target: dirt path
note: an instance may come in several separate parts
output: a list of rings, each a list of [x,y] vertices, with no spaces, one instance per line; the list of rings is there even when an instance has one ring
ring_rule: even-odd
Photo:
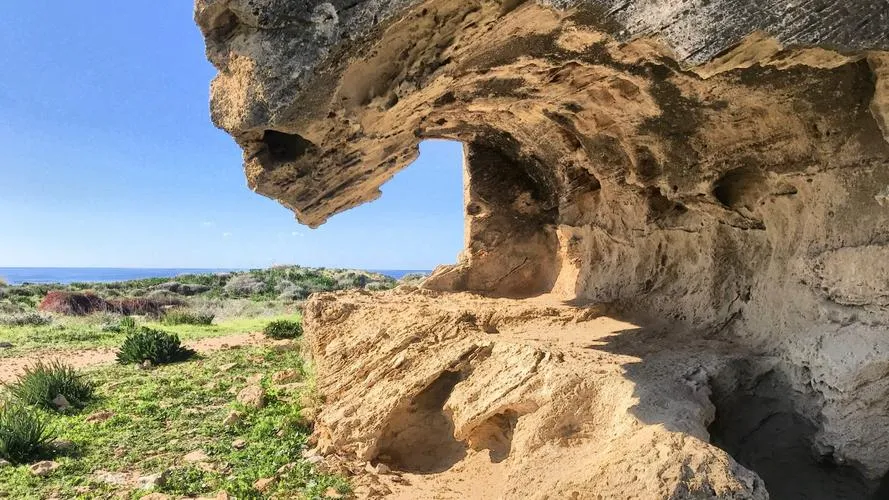
[[[76,368],[82,368],[113,363],[116,359],[116,350],[107,348],[94,348],[96,349],[49,350],[32,352],[18,357],[0,358],[0,384],[8,383],[14,380],[28,367],[39,361],[47,361],[58,360]],[[269,341],[260,333],[246,333],[217,337],[207,338],[183,343],[187,346],[205,354],[238,346],[245,346],[258,345]]]

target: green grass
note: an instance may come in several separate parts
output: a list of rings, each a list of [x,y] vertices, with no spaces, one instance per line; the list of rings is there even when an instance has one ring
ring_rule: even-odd
[[[145,475],[169,471],[169,480],[162,490],[173,495],[208,495],[223,489],[236,498],[259,498],[274,496],[292,498],[323,498],[325,491],[332,487],[343,493],[348,493],[348,484],[340,477],[319,473],[300,457],[310,433],[298,416],[305,394],[280,392],[268,382],[271,374],[280,369],[305,368],[298,352],[257,347],[222,351],[206,358],[145,371],[123,366],[109,366],[87,373],[87,377],[96,383],[98,399],[78,414],[61,416],[45,413],[61,438],[73,442],[72,450],[54,458],[62,467],[46,478],[35,478],[24,465],[0,468],[0,498],[35,499],[56,496],[62,498],[106,498],[120,493],[126,498],[139,498],[149,492],[105,484],[92,479],[97,470]],[[266,374],[263,383],[268,390],[267,404],[262,410],[239,408],[246,415],[237,426],[226,428],[222,423],[226,415],[237,406],[231,393],[245,387],[247,377],[256,373]],[[295,464],[270,490],[261,495],[251,487],[257,479],[272,476],[285,464]],[[207,468],[183,464],[182,456],[200,449],[209,457]],[[115,416],[102,423],[87,423],[87,415],[100,410],[112,411]],[[235,449],[231,443],[240,437],[248,444],[242,449]],[[220,372],[219,366],[236,363],[235,368]]]
[[[0,341],[10,342],[15,347],[8,349],[0,349],[0,358],[18,356],[31,352],[43,350],[101,348],[117,348],[126,339],[126,331],[103,330],[101,317],[57,317],[52,325],[44,326],[32,326],[0,327]],[[142,326],[162,330],[178,335],[183,342],[206,338],[261,331],[269,322],[282,319],[299,320],[299,314],[262,316],[250,318],[238,318],[223,320],[211,325],[164,325],[158,322],[139,323]]]

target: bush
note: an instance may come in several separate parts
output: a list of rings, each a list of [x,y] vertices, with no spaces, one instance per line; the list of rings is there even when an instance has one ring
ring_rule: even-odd
[[[102,331],[119,333],[124,332],[129,332],[135,329],[137,325],[135,319],[129,316],[124,316],[122,317],[118,317],[102,325]]]
[[[10,393],[23,403],[53,410],[58,410],[53,400],[61,395],[74,407],[81,408],[92,399],[94,392],[94,385],[85,379],[73,368],[57,361],[46,363],[38,361],[34,366],[26,369],[24,374],[20,376],[16,382],[9,386]]]
[[[261,294],[269,291],[270,287],[264,282],[258,278],[249,274],[240,274],[232,277],[224,287],[224,290],[229,296],[242,297]]]
[[[48,292],[39,306],[39,310],[59,314],[81,316],[108,310],[108,303],[104,300],[96,295],[91,293],[79,293],[60,291],[57,290]]]
[[[175,309],[166,311],[162,319],[162,323],[166,325],[200,325],[204,326],[211,325],[215,317],[213,314],[205,313],[201,313],[179,309]]]
[[[270,323],[264,328],[263,333],[268,337],[274,339],[290,339],[299,337],[303,334],[302,321],[278,320]]]
[[[48,450],[55,436],[45,419],[41,418],[38,414],[22,405],[14,403],[7,403],[0,407],[0,458],[15,464],[26,463],[42,457]]]
[[[183,347],[177,335],[143,327],[131,332],[126,338],[117,355],[118,362],[122,364],[142,363],[149,360],[154,365],[184,361],[196,354],[193,350]]]
[[[0,315],[0,325],[5,326],[42,326],[50,324],[52,321],[52,317],[47,315],[43,315],[33,312],[29,312],[25,313]]]

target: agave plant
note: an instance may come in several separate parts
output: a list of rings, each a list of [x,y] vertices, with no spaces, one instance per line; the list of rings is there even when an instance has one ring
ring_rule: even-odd
[[[196,352],[183,346],[178,336],[161,331],[143,327],[131,332],[126,338],[117,355],[118,362],[122,364],[137,364],[148,361],[155,365],[183,361],[192,357]]]
[[[9,392],[22,403],[52,410],[63,410],[69,407],[84,407],[94,396],[94,384],[85,378],[72,367],[58,361],[53,361],[46,363],[39,361],[34,365],[26,369],[16,382],[9,386]],[[64,398],[65,404],[59,404],[60,396]]]

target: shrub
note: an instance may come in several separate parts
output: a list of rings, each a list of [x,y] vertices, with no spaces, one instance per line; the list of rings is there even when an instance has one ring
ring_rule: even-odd
[[[171,310],[166,310],[162,319],[162,323],[166,325],[200,325],[204,326],[211,325],[215,317],[213,314],[196,312],[179,309],[175,309]]]
[[[275,339],[290,339],[302,336],[303,330],[301,321],[282,320],[278,320],[270,323],[264,328],[263,332],[267,337]]]
[[[224,287],[224,291],[231,296],[241,297],[265,293],[271,288],[264,282],[258,278],[249,274],[234,275]]]
[[[48,450],[52,441],[55,437],[46,420],[33,411],[20,404],[14,403],[7,403],[0,407],[0,458],[15,464],[26,463],[42,457]]]
[[[108,303],[104,300],[96,295],[91,293],[78,293],[54,290],[48,292],[39,306],[39,310],[59,314],[81,316],[103,311],[108,310]]]
[[[187,360],[195,354],[193,350],[183,347],[177,335],[142,327],[129,333],[118,353],[117,358],[118,362],[122,364],[142,363],[147,360],[156,365]]]
[[[122,317],[117,317],[110,321],[108,321],[102,325],[102,331],[119,333],[124,332],[129,332],[135,329],[137,325],[135,319],[129,316],[124,316]]]
[[[119,325],[122,331],[131,331],[136,329],[137,325],[136,320],[130,316],[125,316],[120,319]]]
[[[0,315],[0,325],[5,326],[42,326],[50,324],[52,321],[52,317],[33,312],[27,312],[25,313]]]
[[[26,368],[25,373],[18,378],[9,388],[10,393],[23,403],[53,410],[58,410],[53,400],[61,395],[74,407],[82,407],[93,398],[94,386],[73,368],[57,361],[45,363],[39,361],[32,367]]]

